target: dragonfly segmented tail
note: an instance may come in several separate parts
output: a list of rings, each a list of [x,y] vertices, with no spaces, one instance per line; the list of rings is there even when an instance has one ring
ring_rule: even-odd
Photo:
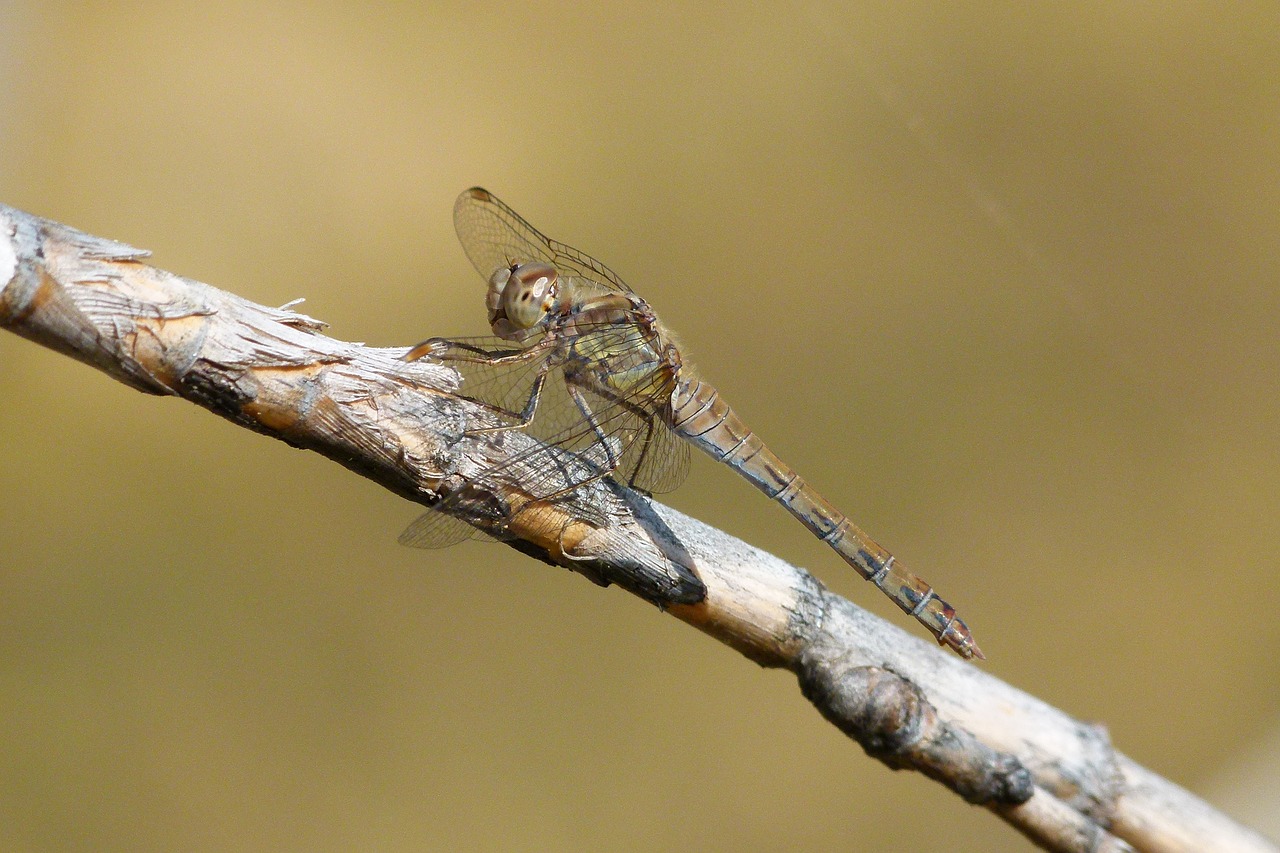
[[[936,594],[928,583],[906,570],[887,552],[805,482],[801,476],[769,450],[710,385],[695,379],[682,379],[672,397],[671,428],[717,460],[731,466],[772,499],[778,502],[851,565],[863,578],[871,581],[903,610],[924,625],[942,645],[948,646],[965,658],[985,658],[963,620],[957,617],[955,609]]]

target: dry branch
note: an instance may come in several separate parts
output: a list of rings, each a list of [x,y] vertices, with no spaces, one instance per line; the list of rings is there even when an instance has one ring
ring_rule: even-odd
[[[487,411],[456,395],[457,374],[436,364],[402,362],[403,349],[376,349],[325,337],[317,321],[289,310],[268,308],[141,263],[148,253],[0,206],[0,326],[93,365],[142,392],[182,396],[238,424],[321,454],[409,499],[428,506],[447,496],[469,523],[500,536],[525,553],[581,573],[599,584],[617,583],[765,665],[796,672],[804,693],[827,719],[892,768],[917,770],[999,815],[1044,848],[1053,850],[1276,851],[1274,845],[1114,751],[1103,727],[1084,724],[836,597],[806,572],[606,480],[552,502],[529,500],[516,467],[499,479],[481,473],[528,448],[533,439],[519,433],[476,434],[473,428],[490,423]],[[578,459],[557,456],[567,478]]]

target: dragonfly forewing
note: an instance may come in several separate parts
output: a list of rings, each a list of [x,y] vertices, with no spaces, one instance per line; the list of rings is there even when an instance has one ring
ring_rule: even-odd
[[[608,266],[579,250],[545,236],[504,203],[483,188],[474,187],[463,192],[456,201],[454,212],[455,228],[461,243],[470,260],[482,277],[488,280],[495,270],[516,264],[539,261],[551,264],[564,276],[578,276],[607,289],[622,292],[630,292],[630,288]]]

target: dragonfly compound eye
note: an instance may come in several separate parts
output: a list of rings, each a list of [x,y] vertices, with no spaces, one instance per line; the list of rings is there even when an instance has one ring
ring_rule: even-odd
[[[502,294],[502,306],[506,317],[514,327],[521,329],[528,329],[538,325],[554,306],[557,292],[557,271],[554,266],[544,263],[529,263],[516,266],[511,272]]]

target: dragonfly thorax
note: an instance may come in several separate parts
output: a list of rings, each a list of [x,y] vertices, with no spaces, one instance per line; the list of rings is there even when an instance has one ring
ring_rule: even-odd
[[[538,327],[558,308],[560,290],[558,270],[552,265],[542,261],[516,264],[496,270],[490,280],[487,301],[491,325],[495,334],[505,339],[521,340]]]

